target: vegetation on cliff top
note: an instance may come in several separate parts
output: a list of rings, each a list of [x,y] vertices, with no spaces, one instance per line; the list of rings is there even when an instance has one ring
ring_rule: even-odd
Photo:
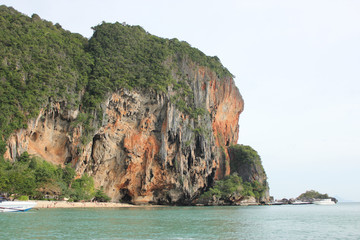
[[[179,109],[185,111],[192,116],[197,116],[201,110],[194,109],[191,89],[187,83],[181,79],[175,80],[172,72],[178,72],[182,61],[190,62],[210,68],[221,78],[232,75],[221,63],[217,57],[209,57],[197,49],[191,47],[188,43],[179,41],[175,39],[163,39],[150,34],[140,27],[117,23],[102,23],[94,28],[94,34],[90,40],[65,30],[59,25],[41,19],[36,13],[30,18],[7,6],[0,6],[0,156],[5,152],[5,141],[13,131],[17,129],[26,128],[27,121],[37,115],[40,108],[46,108],[52,102],[65,102],[68,108],[81,109],[83,118],[77,123],[83,125],[86,132],[92,132],[93,121],[99,122],[102,116],[100,106],[107,94],[122,88],[130,88],[152,89],[158,92],[166,92],[169,85],[179,92],[179,97],[175,98],[174,102]],[[186,101],[188,108],[181,108]]]
[[[299,199],[326,199],[331,198],[327,195],[329,194],[322,194],[314,190],[309,190],[304,193],[303,193],[296,198]]]
[[[251,165],[258,168],[265,175],[261,177],[266,178],[265,171],[262,165],[261,159],[259,155],[256,150],[255,150],[251,147],[246,145],[242,145],[236,144],[238,145],[234,145],[230,146],[229,150],[232,155],[232,160],[230,164],[230,169],[231,173],[237,172],[241,169],[250,169]]]
[[[88,83],[88,75],[91,69],[92,61],[91,55],[84,50],[87,44],[87,39],[78,34],[73,34],[68,31],[63,30],[59,24],[54,25],[50,22],[41,20],[39,16],[35,14],[30,18],[18,12],[12,8],[8,8],[4,6],[0,6],[0,125],[0,154],[2,155],[4,151],[4,140],[16,129],[25,128],[27,120],[36,116],[40,108],[45,106],[50,101],[66,101],[69,107],[74,107],[80,105],[79,96],[80,92]]]
[[[129,89],[152,89],[158,92],[166,93],[169,86],[172,86],[174,91],[179,93],[171,99],[179,109],[187,113],[193,117],[198,115],[198,111],[193,107],[193,92],[188,83],[184,80],[180,68],[182,61],[193,62],[201,66],[205,66],[211,69],[221,78],[232,75],[221,63],[217,57],[209,57],[197,49],[191,47],[188,43],[180,41],[176,39],[165,39],[150,34],[141,27],[118,23],[104,23],[97,26],[93,27],[94,33],[89,41],[88,52],[94,57],[94,63],[92,71],[84,98],[84,105],[93,109],[97,108],[107,93],[124,88]],[[176,72],[177,78],[176,80],[171,72]]]

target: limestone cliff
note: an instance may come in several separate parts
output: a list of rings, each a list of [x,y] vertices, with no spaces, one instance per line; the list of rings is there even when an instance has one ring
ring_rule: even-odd
[[[0,152],[7,159],[14,160],[26,151],[55,164],[65,165],[70,164],[76,169],[78,176],[86,173],[93,177],[97,188],[102,187],[112,199],[135,203],[188,204],[215,181],[230,173],[230,160],[227,148],[237,143],[239,116],[243,109],[243,100],[233,80],[231,73],[223,66],[217,57],[210,57],[186,43],[175,39],[163,39],[150,34],[140,27],[117,23],[103,23],[95,27],[93,36],[89,39],[62,29],[60,25],[43,20],[36,13],[30,18],[11,8],[0,6],[0,13],[3,26],[0,31],[5,38],[0,43],[0,78]]]
[[[194,95],[194,101],[197,107],[205,107],[208,113],[199,116],[195,119],[177,109],[170,99],[175,94],[170,88],[167,94],[158,94],[150,90],[123,90],[108,94],[108,98],[103,102],[104,116],[101,126],[96,130],[90,142],[83,146],[79,143],[83,130],[81,126],[72,127],[72,124],[80,111],[66,110],[66,103],[55,103],[47,110],[42,110],[37,118],[30,121],[27,129],[18,130],[9,138],[6,158],[13,159],[25,151],[43,158],[55,164],[64,164],[71,163],[76,169],[79,175],[87,173],[94,177],[96,186],[103,186],[106,193],[115,201],[119,200],[136,203],[153,203],[180,204],[189,203],[211,184],[215,176],[224,176],[229,170],[226,166],[229,159],[223,150],[238,141],[238,125],[239,115],[243,109],[243,100],[232,78],[219,79],[214,72],[207,68],[185,63],[182,71],[188,75]]]

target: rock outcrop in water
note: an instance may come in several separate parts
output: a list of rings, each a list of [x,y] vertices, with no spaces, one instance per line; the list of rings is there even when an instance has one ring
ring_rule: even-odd
[[[231,161],[230,166],[231,170],[231,174],[236,174],[241,177],[244,182],[252,183],[254,192],[259,192],[257,197],[258,202],[268,202],[270,197],[269,192],[269,186],[267,180],[267,176],[265,171],[263,167],[261,159],[259,155],[252,147],[244,145],[232,145],[228,150]]]
[[[1,6],[1,11],[5,19],[17,19],[23,23],[15,26],[21,31],[29,32],[27,28],[50,31],[52,36],[59,36],[48,45],[44,44],[37,52],[36,45],[41,36],[35,32],[31,36],[35,43],[24,42],[24,49],[33,49],[29,52],[18,52],[11,45],[6,47],[12,55],[2,55],[4,70],[21,72],[18,78],[11,79],[8,83],[18,82],[26,87],[19,89],[13,88],[20,94],[29,94],[32,80],[42,87],[37,96],[39,100],[24,104],[19,100],[20,107],[10,114],[18,122],[27,123],[20,127],[6,128],[6,132],[13,128],[12,134],[1,133],[6,142],[4,157],[13,161],[25,151],[55,164],[65,165],[70,164],[76,169],[78,176],[86,173],[93,177],[97,188],[101,187],[113,200],[139,204],[144,203],[171,204],[189,204],[216,181],[230,174],[230,157],[227,149],[238,142],[238,126],[239,116],[243,109],[243,100],[233,80],[232,76],[216,57],[210,58],[187,44],[174,39],[162,39],[149,34],[137,26],[104,23],[96,27],[94,35],[89,41],[62,30],[61,26],[41,21],[37,15],[30,19],[13,10]],[[43,75],[39,76],[27,69],[38,65],[37,71],[44,71]],[[68,70],[71,74],[64,70],[70,60],[78,67]],[[54,55],[49,60],[46,55],[40,58],[33,54],[43,54],[44,50]],[[70,45],[66,42],[76,41],[77,51],[66,48]],[[61,86],[61,79],[75,87]],[[23,110],[27,109],[23,116],[16,113]],[[1,80],[5,83],[9,80],[5,77]],[[55,93],[48,97],[50,91]],[[11,26],[13,20],[7,22]],[[52,64],[44,64],[45,60]]]
[[[233,145],[227,148],[230,159],[230,170],[231,174],[216,182],[213,187],[210,188],[197,199],[197,204],[210,205],[254,205],[263,204],[269,202],[270,197],[266,174],[263,168],[260,157],[256,151],[249,146],[243,145]]]

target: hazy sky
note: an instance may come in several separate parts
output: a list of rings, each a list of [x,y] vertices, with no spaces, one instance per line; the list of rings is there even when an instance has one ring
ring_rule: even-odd
[[[261,155],[270,186],[270,194],[276,198],[295,197],[307,190],[313,189],[320,192],[350,200],[360,201],[360,29],[360,0],[223,0],[185,0],[180,1],[160,0],[100,0],[64,0],[60,1],[44,0],[0,0],[0,4],[4,4],[30,16],[36,12],[41,18],[60,24],[66,29],[91,38],[92,32],[91,27],[103,22],[125,22],[131,25],[139,25],[152,34],[162,37],[183,39],[208,55],[219,57],[224,65],[236,76],[235,81],[245,101],[245,109],[240,118],[239,143],[252,146]]]

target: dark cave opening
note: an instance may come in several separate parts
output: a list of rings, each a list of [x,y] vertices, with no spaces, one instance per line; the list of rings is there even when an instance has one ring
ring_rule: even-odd
[[[120,199],[121,202],[127,203],[131,203],[132,201],[132,197],[129,193],[129,190],[127,189],[120,189],[120,193],[122,197]]]

